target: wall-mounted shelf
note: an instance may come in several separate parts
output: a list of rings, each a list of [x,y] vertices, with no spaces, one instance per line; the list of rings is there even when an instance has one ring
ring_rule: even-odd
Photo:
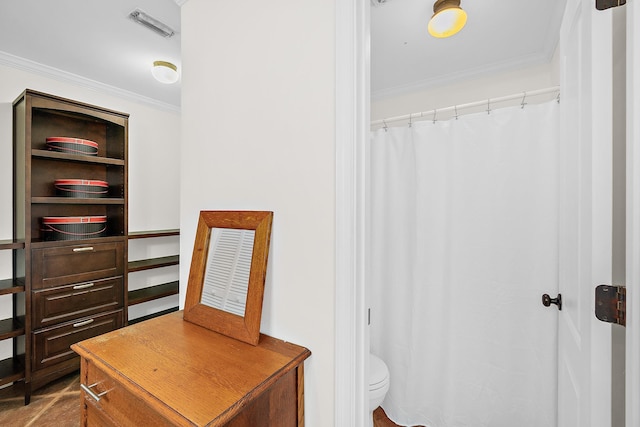
[[[0,361],[0,385],[10,384],[11,383],[25,379],[24,378],[24,355],[18,355],[18,356],[6,359]]]
[[[11,339],[13,340],[20,339],[25,336],[25,326],[24,316],[17,315],[16,312],[21,304],[19,303],[17,298],[19,294],[23,294],[25,290],[24,279],[17,276],[17,272],[15,266],[16,252],[24,253],[25,244],[23,240],[12,240],[0,240],[0,250],[11,250],[13,253],[14,264],[13,273],[13,277],[0,280],[0,295],[11,295],[13,301],[12,317],[6,319],[0,320],[0,341]],[[15,354],[11,357],[0,361],[0,386],[8,384],[17,381],[24,380],[25,376],[24,361],[24,355],[19,355]],[[14,340],[14,347],[17,345]]]
[[[128,270],[130,273],[133,272],[140,271],[157,268],[175,265],[179,265],[179,255],[168,256],[148,259],[134,261],[130,261],[128,265]]]
[[[128,291],[128,306],[132,306],[170,296],[179,294],[179,281],[173,281],[135,290]],[[128,262],[128,274],[132,273],[165,267],[179,265],[179,255],[171,255],[169,256],[157,257],[131,261]],[[127,235],[129,240],[140,239],[151,239],[175,236],[179,236],[180,232],[179,229],[168,229],[166,230],[157,230],[132,232]],[[179,308],[176,306],[167,310],[163,310],[156,313],[131,320],[129,323],[135,323],[175,311]]]
[[[138,323],[157,317],[168,314],[173,312],[178,311],[178,307],[173,307],[168,309],[164,310],[148,315],[136,318],[129,321],[129,325],[135,324]]]
[[[127,235],[129,240],[137,239],[152,238],[160,237],[179,236],[181,231],[178,229],[168,229],[166,230],[161,230],[143,231],[131,232]]]
[[[26,246],[23,240],[0,240],[0,250],[22,249]]]
[[[6,279],[0,280],[0,295],[5,295],[18,293],[23,292],[25,288],[24,283],[21,279],[13,278],[9,278],[11,279]]]
[[[14,318],[5,319],[0,321],[0,340],[12,338],[23,335],[24,333],[24,317],[18,317]]]
[[[177,295],[179,292],[179,280],[158,285],[148,287],[132,291],[129,291],[129,306],[138,304],[173,295]]]

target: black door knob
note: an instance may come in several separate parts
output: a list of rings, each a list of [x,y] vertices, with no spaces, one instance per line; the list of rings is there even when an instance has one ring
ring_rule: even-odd
[[[556,298],[552,298],[547,294],[543,294],[542,297],[542,304],[547,307],[548,307],[552,304],[553,304],[557,305],[558,309],[558,310],[562,310],[562,298],[560,293]]]

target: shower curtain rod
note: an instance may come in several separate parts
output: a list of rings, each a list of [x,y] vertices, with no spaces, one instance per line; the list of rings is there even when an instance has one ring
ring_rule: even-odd
[[[560,86],[554,86],[548,88],[531,91],[527,91],[517,94],[494,98],[490,98],[486,100],[468,103],[441,108],[434,109],[426,111],[387,118],[370,122],[371,127],[382,125],[386,127],[387,123],[402,121],[409,121],[410,124],[413,119],[421,120],[430,119],[437,120],[437,113],[449,113],[454,112],[456,117],[458,117],[459,110],[463,109],[483,106],[487,106],[487,112],[491,112],[491,104],[499,103],[522,98],[521,106],[524,106],[527,98],[551,93],[558,92],[558,101],[559,99]]]

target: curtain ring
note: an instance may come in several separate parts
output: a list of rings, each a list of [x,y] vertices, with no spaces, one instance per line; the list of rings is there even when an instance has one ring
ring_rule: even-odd
[[[524,91],[522,100],[521,105],[521,109],[524,109],[525,104],[526,105],[525,101],[526,97],[526,91],[525,93]]]
[[[434,109],[433,118],[433,124],[437,123],[436,122],[437,113],[437,109]]]
[[[383,128],[386,133],[388,131],[388,127],[385,120],[383,118]]]
[[[411,127],[412,127],[412,115],[410,112],[409,117],[409,121],[408,126]]]
[[[560,102],[560,91],[557,96],[557,100],[556,98],[558,105]]]
[[[487,114],[489,115],[491,111],[490,106],[490,99],[488,99],[487,102]]]
[[[457,106],[458,105],[454,106],[455,118],[457,121],[458,119],[458,115]]]

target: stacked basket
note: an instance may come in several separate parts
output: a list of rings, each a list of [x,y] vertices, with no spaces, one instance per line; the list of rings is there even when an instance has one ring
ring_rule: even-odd
[[[106,236],[107,217],[103,215],[97,216],[80,216],[46,217],[41,218],[45,240],[72,240],[93,238]],[[70,178],[63,178],[54,180],[55,192],[57,196],[75,198],[103,198],[108,196],[109,185],[106,181]],[[86,139],[63,137],[47,137],[46,146],[50,150],[76,155],[98,156],[98,143]]]
[[[49,150],[62,152],[70,154],[87,155],[97,156],[98,150],[98,143],[88,140],[78,138],[62,137],[46,137],[46,145]]]

